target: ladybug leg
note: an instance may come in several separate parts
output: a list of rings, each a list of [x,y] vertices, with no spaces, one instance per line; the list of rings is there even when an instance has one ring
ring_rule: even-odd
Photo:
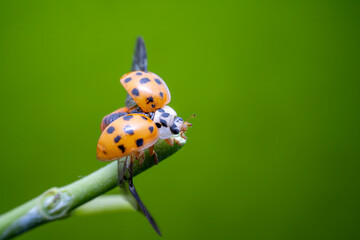
[[[121,167],[120,168],[121,164],[120,160],[117,160],[118,166],[118,184],[121,185],[123,184],[126,179],[125,178],[125,174],[127,167],[128,157],[126,157],[122,168]]]
[[[182,145],[178,140],[174,138],[174,142],[178,144],[178,145]]]
[[[176,139],[172,137],[169,138],[164,140],[171,146],[173,146],[174,142],[179,145],[181,145],[181,143]]]
[[[187,138],[183,132],[180,133],[182,134],[180,134],[183,139],[184,137],[185,141]]]
[[[145,158],[145,153],[146,152],[142,151],[138,153],[137,159],[139,159],[139,165],[140,165],[144,162]]]
[[[167,139],[165,139],[165,143],[166,142],[171,146],[173,146],[174,142],[174,139],[171,137]]]
[[[152,156],[154,156],[155,164],[158,164],[158,157],[155,151],[154,150],[154,145],[150,147],[149,150],[149,154]]]
[[[133,165],[134,160],[134,156],[132,153],[130,158],[129,173],[130,174],[129,181],[129,186],[131,181],[132,184],[133,172],[133,167],[134,163]]]

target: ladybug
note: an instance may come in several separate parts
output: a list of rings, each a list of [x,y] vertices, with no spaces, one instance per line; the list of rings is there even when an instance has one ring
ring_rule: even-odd
[[[188,122],[177,116],[176,112],[170,106],[166,106],[157,110],[154,115],[154,121],[149,117],[139,113],[132,113],[128,114],[126,111],[126,107],[118,109],[114,113],[107,115],[109,117],[105,117],[100,127],[104,128],[98,142],[97,149],[97,158],[102,161],[110,161],[119,159],[126,156],[130,156],[132,162],[134,158],[140,159],[139,165],[144,161],[144,150],[149,148],[150,155],[154,155],[156,164],[157,162],[157,155],[153,148],[158,139],[164,139],[171,145],[173,145],[172,135],[180,133],[181,137],[186,138],[184,134],[192,124]],[[105,122],[112,120],[111,118],[117,118],[106,126]]]
[[[143,114],[154,121],[159,131],[159,138],[164,139],[171,145],[173,144],[172,136],[180,133],[182,138],[187,139],[184,133],[187,131],[187,126],[192,126],[191,123],[184,122],[182,118],[177,116],[177,114],[175,110],[169,106],[165,106],[152,113],[143,113],[139,107],[132,110],[126,107],[121,108],[107,115],[102,119],[101,128],[102,133],[106,127],[111,123],[117,119],[123,116],[127,115],[131,113],[138,113]]]
[[[121,76],[120,82],[130,96],[141,109],[144,113],[154,112],[158,109],[161,108],[169,103],[171,99],[171,95],[169,90],[165,82],[159,76],[154,73],[145,71],[134,71]]]

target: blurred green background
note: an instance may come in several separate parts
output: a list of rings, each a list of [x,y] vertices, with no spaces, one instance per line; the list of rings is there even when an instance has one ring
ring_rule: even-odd
[[[148,50],[149,70],[158,74],[167,82],[172,94],[171,106],[184,118],[196,113],[198,117],[192,120],[194,126],[188,132],[189,141],[183,149],[159,165],[136,177],[135,182],[139,193],[161,227],[165,239],[359,239],[360,163],[359,114],[360,82],[360,1],[113,1],[16,1],[2,0],[0,4],[0,96],[1,111],[0,214],[36,196],[52,186],[63,186],[80,178],[103,166],[95,157],[95,147],[100,134],[99,125],[103,116],[124,105],[125,92],[118,80],[123,73],[129,72],[136,36],[143,35]],[[137,213],[125,212],[83,217],[75,217],[42,226],[22,235],[18,239],[159,239],[144,217]]]

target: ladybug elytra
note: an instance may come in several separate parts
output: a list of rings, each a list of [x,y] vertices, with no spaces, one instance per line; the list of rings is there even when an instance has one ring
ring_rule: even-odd
[[[151,72],[139,71],[134,71],[121,76],[120,82],[131,97],[142,110],[145,113],[149,112],[153,112],[169,103],[171,99],[171,95],[169,90],[165,82],[157,75]]]
[[[128,114],[117,119],[107,126],[102,133],[99,139],[97,147],[97,158],[102,161],[107,161],[116,160],[126,156],[133,156],[140,159],[141,163],[144,159],[144,150],[153,146],[158,139],[159,134],[158,129],[152,120],[144,115],[140,114]],[[156,152],[151,151],[152,155]]]

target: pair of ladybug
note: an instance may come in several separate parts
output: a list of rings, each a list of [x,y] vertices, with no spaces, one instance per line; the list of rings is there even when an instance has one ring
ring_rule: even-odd
[[[170,92],[165,82],[157,75],[153,73],[145,71],[133,71],[122,76],[120,82],[128,93],[126,104],[127,106],[119,109],[105,116],[101,123],[101,129],[102,133],[97,144],[97,158],[102,161],[108,161],[117,160],[126,157],[130,157],[130,164],[127,168],[127,158],[121,171],[119,168],[118,179],[120,187],[124,187],[124,173],[129,167],[129,190],[137,201],[141,209],[156,232],[161,235],[160,231],[153,218],[140,199],[133,184],[132,175],[133,164],[135,159],[139,159],[139,164],[143,163],[145,156],[145,150],[149,149],[150,156],[154,156],[155,162],[157,164],[157,155],[154,150],[154,146],[158,139],[164,139],[168,144],[173,145],[174,141],[173,134],[179,134],[182,138],[186,139],[185,133],[191,124],[178,117],[176,111],[167,105],[171,99]]]
[[[123,107],[104,117],[101,124],[101,129],[102,133],[97,145],[97,158],[102,161],[110,161],[119,159],[126,156],[130,156],[132,162],[135,158],[140,159],[140,165],[144,160],[144,150],[149,149],[150,155],[154,155],[157,164],[157,156],[154,150],[154,145],[159,138],[164,139],[172,146],[174,140],[171,135],[180,133],[183,138],[186,138],[184,134],[191,124],[178,117],[176,112],[170,107],[166,105],[170,102],[171,98],[170,92],[165,82],[157,75],[151,72],[137,71],[133,71],[122,76],[120,82],[137,105],[133,108]]]

